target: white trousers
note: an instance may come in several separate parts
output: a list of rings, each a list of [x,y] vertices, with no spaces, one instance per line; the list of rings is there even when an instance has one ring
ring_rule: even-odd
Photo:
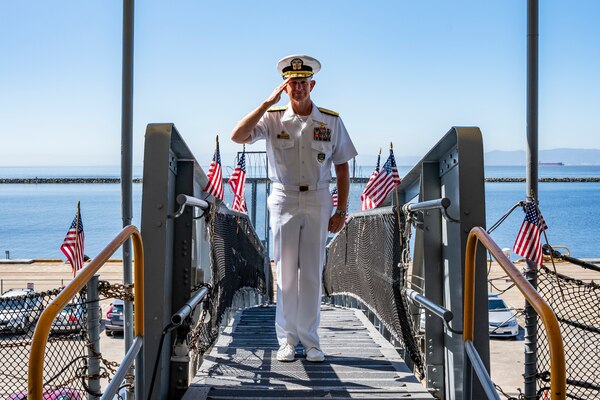
[[[274,259],[277,269],[276,331],[280,345],[286,343],[297,345],[300,341],[306,350],[312,347],[321,348],[317,331],[320,321],[320,308],[322,288],[322,274],[325,256],[328,222],[332,212],[332,201],[329,189],[326,187],[322,189],[302,192],[274,188],[268,199],[268,205],[270,213],[270,225],[273,233],[274,249]]]

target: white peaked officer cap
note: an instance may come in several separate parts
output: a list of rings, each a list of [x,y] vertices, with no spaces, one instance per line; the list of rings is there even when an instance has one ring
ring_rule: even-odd
[[[291,78],[296,78],[311,77],[319,71],[321,67],[320,62],[314,58],[306,55],[298,54],[296,55],[290,55],[283,58],[277,63],[277,69],[281,74],[284,79]]]

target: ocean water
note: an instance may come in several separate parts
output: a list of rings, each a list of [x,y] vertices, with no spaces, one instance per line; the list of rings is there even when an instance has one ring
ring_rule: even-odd
[[[93,258],[120,230],[122,226],[120,184],[0,184],[0,258],[5,258],[5,252],[9,250],[11,258],[64,258],[59,248],[75,214],[77,201],[81,202],[82,217],[86,234],[85,253]],[[588,258],[600,258],[600,226],[597,222],[600,211],[600,183],[561,183],[539,183],[540,209],[549,227],[546,231],[550,244],[568,247],[573,257]],[[119,167],[91,167],[74,169],[62,167],[22,167],[14,168],[0,167],[0,178],[63,177],[119,177]],[[486,214],[487,228],[497,221],[517,202],[525,199],[525,183],[486,183]],[[600,166],[550,166],[539,168],[539,177],[600,177]],[[517,232],[523,220],[523,212],[517,208],[503,224],[492,233],[493,239],[502,247],[512,247]],[[487,167],[485,173],[487,177],[525,177],[525,167]],[[266,229],[264,187],[258,187],[257,194],[257,232],[262,238]],[[133,184],[133,225],[140,227],[142,184]],[[352,184],[350,194],[349,209],[354,212],[360,208],[360,194],[363,190],[364,184]],[[227,187],[225,202],[230,203],[232,195]],[[141,168],[135,168],[133,177],[141,177]],[[411,167],[399,167],[402,177]],[[372,171],[372,167],[363,167],[362,171]],[[246,193],[250,204],[250,187]]]

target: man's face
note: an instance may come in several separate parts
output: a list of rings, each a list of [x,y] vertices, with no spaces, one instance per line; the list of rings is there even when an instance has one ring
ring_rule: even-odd
[[[310,78],[292,78],[285,88],[286,93],[289,95],[290,99],[294,101],[301,102],[306,100],[310,98],[310,93],[315,85],[315,81]]]

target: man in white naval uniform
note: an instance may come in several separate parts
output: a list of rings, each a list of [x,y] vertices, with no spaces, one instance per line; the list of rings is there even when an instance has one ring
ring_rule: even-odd
[[[316,83],[311,77],[320,69],[320,63],[314,58],[303,55],[292,55],[279,60],[277,68],[285,79],[261,105],[241,120],[232,132],[231,139],[238,143],[252,143],[261,139],[266,140],[267,156],[270,164],[269,177],[273,182],[273,189],[268,199],[270,215],[270,224],[274,240],[274,258],[277,270],[276,330],[280,347],[276,357],[280,361],[294,361],[296,344],[302,343],[307,361],[322,362],[324,358],[317,331],[320,323],[320,307],[322,279],[327,231],[337,232],[344,226],[349,188],[349,174],[348,163],[357,153],[340,117],[335,112],[316,107],[309,96]],[[329,189],[332,163],[336,172],[338,195],[337,211],[332,215],[332,201]],[[273,107],[279,100],[284,90],[290,98],[290,103],[284,107]]]

